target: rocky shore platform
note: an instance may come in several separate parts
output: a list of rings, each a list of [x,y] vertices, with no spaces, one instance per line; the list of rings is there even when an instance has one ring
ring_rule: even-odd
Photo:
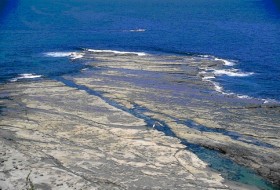
[[[88,67],[78,73],[50,79],[24,80],[0,86],[0,104],[1,108],[0,123],[0,189],[131,189],[274,189],[278,189],[280,182],[280,124],[280,106],[276,103],[267,104],[255,99],[241,99],[231,95],[220,94],[214,91],[213,83],[203,80],[202,68],[224,67],[222,61],[212,61],[190,57],[164,56],[115,55],[114,53],[103,53],[83,52]],[[216,156],[209,158],[208,150],[256,173],[255,184],[246,182],[255,180],[240,171],[244,183],[227,177],[213,167],[210,160],[215,160]]]

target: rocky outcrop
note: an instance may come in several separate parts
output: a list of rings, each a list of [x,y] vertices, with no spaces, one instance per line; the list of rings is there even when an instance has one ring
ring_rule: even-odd
[[[117,55],[110,53],[85,53],[83,58],[96,60],[91,63],[92,68],[77,74],[60,78],[60,82],[51,80],[43,80],[11,83],[1,86],[0,146],[2,155],[0,166],[0,188],[5,189],[19,189],[27,186],[39,189],[240,189],[253,187],[229,182],[216,172],[209,169],[206,162],[189,150],[188,143],[219,151],[224,156],[241,165],[247,166],[275,184],[280,184],[279,177],[280,144],[279,139],[280,108],[278,104],[266,104],[256,99],[240,99],[233,95],[224,95],[214,91],[214,83],[204,79],[211,73],[203,73],[206,69],[223,68],[222,61],[201,59],[197,57]],[[269,188],[273,185],[267,185],[263,180],[255,183],[260,188]]]
[[[219,151],[238,163],[249,167],[256,171],[262,176],[276,184],[280,184],[280,166],[279,162],[280,158],[280,150],[279,127],[280,119],[279,115],[280,111],[279,104],[263,104],[263,101],[255,99],[240,99],[233,95],[224,95],[213,91],[213,83],[203,80],[203,76],[201,76],[201,68],[205,69],[209,68],[216,69],[224,67],[220,61],[213,61],[189,57],[185,57],[178,59],[174,56],[153,56],[139,57],[119,56],[112,56],[105,54],[95,54],[96,61],[92,64],[93,68],[98,68],[98,70],[88,70],[77,76],[68,78],[76,83],[104,94],[106,97],[115,101],[129,109],[134,109],[135,105],[141,108],[140,111],[156,120],[159,120],[166,123],[177,136],[190,142],[212,149],[219,150]],[[197,126],[193,126],[188,121],[192,121]]]
[[[36,189],[210,189],[228,189],[220,175],[208,169],[207,165],[180,143],[178,139],[166,136],[162,133],[148,128],[143,120],[110,105],[100,98],[89,94],[82,90],[68,87],[59,82],[51,81],[32,82],[8,84],[1,87],[1,95],[9,95],[9,98],[2,97],[1,104],[6,107],[2,111],[0,126],[0,151],[1,155],[0,172],[0,189],[18,189],[34,187]]]

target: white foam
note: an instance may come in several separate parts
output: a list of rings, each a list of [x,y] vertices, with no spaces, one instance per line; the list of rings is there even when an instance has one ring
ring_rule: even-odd
[[[252,99],[252,97],[246,95],[242,95],[238,94],[236,96],[241,99]]]
[[[215,77],[213,76],[205,76],[201,79],[205,81],[210,81],[211,79],[215,79]]]
[[[10,80],[11,82],[15,82],[21,79],[30,79],[39,78],[43,76],[41,75],[37,75],[26,73],[28,74],[21,74],[17,77]]]
[[[237,69],[223,69],[219,70],[213,70],[213,74],[216,76],[220,76],[225,75],[233,77],[245,77],[255,74],[252,72],[241,72]]]
[[[145,32],[146,30],[147,29],[143,29],[139,28],[141,29],[136,29],[128,30],[131,32]]]
[[[202,79],[203,81],[207,81],[213,84],[214,88],[215,91],[227,96],[233,96],[237,97],[241,99],[252,99],[252,98],[246,95],[242,95],[229,92],[224,92],[224,90],[222,86],[217,82],[216,82],[211,79],[215,79],[216,77],[210,74],[214,72],[210,72],[208,71],[210,70],[206,70],[209,72],[204,71],[202,71],[198,74],[202,75]]]
[[[220,84],[216,82],[212,82],[214,86],[214,88],[217,92],[224,93],[223,90],[223,88],[219,85]]]
[[[203,81],[208,81],[212,82],[211,79],[215,79],[215,76],[211,73],[205,71],[201,71],[200,73],[199,71],[199,74],[202,78]]]
[[[44,56],[51,57],[70,57],[72,59],[78,59],[83,58],[84,54],[85,53],[75,52],[49,52],[44,54],[46,55]]]
[[[223,88],[221,87],[219,83],[211,81],[212,80],[207,80],[210,82],[214,85],[214,89],[215,91],[227,96],[238,97],[236,98],[245,99],[251,100],[253,99],[261,101],[263,101],[263,104],[279,104],[279,101],[272,99],[264,99],[254,98],[247,95],[243,95],[230,92],[224,92]]]
[[[224,95],[229,96],[234,96],[241,99],[253,99],[252,97],[245,95],[236,94],[231,92],[224,92],[222,87],[221,87],[219,83],[211,81],[210,81],[214,86],[215,91],[216,91]]]
[[[234,66],[235,64],[236,63],[232,60],[229,60],[218,58],[215,57],[214,60],[219,61],[225,62],[224,63],[224,65],[229,66]]]
[[[278,101],[274,99],[262,99],[264,102],[264,104],[275,104],[275,103],[279,104],[279,101]]]
[[[220,61],[224,63],[225,66],[233,66],[235,65],[237,61],[233,60],[228,60],[220,58],[210,55],[198,55],[199,57],[207,59],[216,61]]]
[[[218,76],[225,75],[233,77],[245,77],[255,74],[252,72],[240,72],[240,70],[232,68],[230,69],[213,69],[205,68],[201,67],[200,69],[204,70],[198,73],[202,78],[203,82],[204,81],[210,82],[213,86],[215,91],[224,95],[229,96],[236,97],[242,99],[246,99],[251,100],[253,99],[264,102],[262,103],[265,104],[279,104],[280,102],[276,100],[272,99],[264,99],[254,98],[247,95],[243,95],[230,92],[225,92],[222,86],[217,82],[212,79],[214,79]],[[211,57],[208,55],[201,55],[200,57],[209,59]],[[218,59],[220,58],[215,58],[215,60],[220,61],[224,61],[220,59]],[[234,66],[232,65],[228,65],[228,63],[225,63],[226,66]]]
[[[213,58],[213,56],[207,55],[198,55],[198,57],[207,58]]]
[[[50,57],[65,57],[72,56],[70,55],[74,52],[49,52],[44,54],[47,56]]]
[[[254,98],[247,95],[244,95],[232,93],[228,93],[222,92],[223,93],[221,94],[234,96],[241,99],[245,99],[252,100],[252,99],[260,101],[264,102],[262,103],[264,104],[279,104],[279,101],[272,99],[266,99]]]
[[[95,53],[110,53],[122,55],[135,55],[142,56],[146,56],[147,54],[143,52],[127,52],[123,51],[109,50],[102,50],[90,49],[86,49],[87,51]]]
[[[83,58],[84,54],[82,53],[74,53],[70,56],[72,60],[73,59],[79,59]]]

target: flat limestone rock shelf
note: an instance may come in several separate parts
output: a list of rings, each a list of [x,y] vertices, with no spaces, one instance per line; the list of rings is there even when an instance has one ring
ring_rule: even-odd
[[[205,71],[227,68],[222,61],[216,60],[209,60],[197,57],[187,56],[149,55],[145,56],[127,55],[116,55],[108,53],[89,53],[85,52],[85,58],[92,61],[91,63],[87,62],[93,68],[82,71],[82,73],[70,76],[65,76],[66,79],[72,81],[76,84],[93,90],[131,110],[135,110],[151,118],[165,123],[173,132],[178,137],[185,139],[189,142],[200,145],[207,148],[217,150],[239,164],[244,165],[252,169],[265,178],[276,184],[280,184],[280,111],[280,107],[279,103],[264,104],[263,100],[255,99],[242,99],[232,94],[226,95],[214,91],[215,86],[213,81],[205,80]],[[161,124],[155,123],[155,128],[161,130]]]
[[[163,189],[241,189],[233,185],[229,188],[220,175],[210,170],[204,162],[191,152],[175,138],[165,136],[162,132],[148,128],[143,120],[110,105],[99,97],[88,94],[84,91],[69,87],[59,82],[51,80],[40,80],[35,82],[13,83],[6,84],[0,87],[1,96],[0,103],[3,107],[1,111],[0,122],[0,188],[4,190],[9,189],[24,189],[33,187],[39,189]]]

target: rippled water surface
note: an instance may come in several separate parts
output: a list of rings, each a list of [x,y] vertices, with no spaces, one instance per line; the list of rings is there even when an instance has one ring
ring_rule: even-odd
[[[85,48],[114,50],[121,51],[137,51],[160,54],[195,55],[210,55],[216,58],[233,61],[235,66],[226,70],[219,71],[215,81],[221,85],[223,92],[240,94],[254,97],[280,100],[279,94],[280,90],[280,10],[279,1],[273,0],[238,0],[234,1],[228,0],[166,0],[162,1],[156,0],[115,0],[111,1],[97,0],[69,0],[51,1],[44,0],[40,1],[32,0],[25,1],[13,0],[3,0],[0,5],[0,79],[3,83],[26,74],[49,76],[55,76],[80,70],[83,66],[78,63],[83,60],[72,62],[62,57],[51,58],[43,55],[47,52],[69,52]]]

